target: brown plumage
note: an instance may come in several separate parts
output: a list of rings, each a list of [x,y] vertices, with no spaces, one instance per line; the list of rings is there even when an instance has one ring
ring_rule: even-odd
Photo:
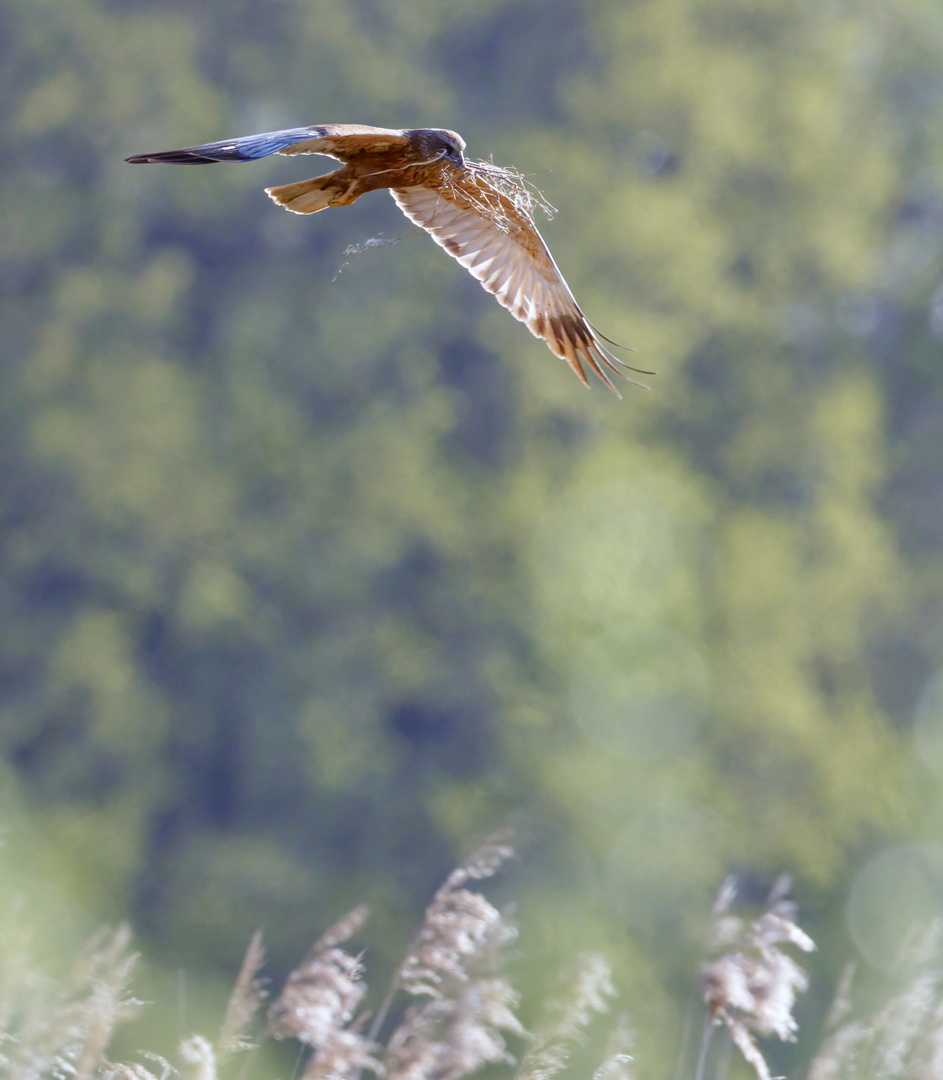
[[[533,200],[514,171],[464,159],[465,143],[457,133],[443,129],[396,130],[357,125],[326,125],[290,129],[127,159],[131,163],[163,162],[189,164],[253,160],[276,153],[285,155],[320,154],[340,160],[344,167],[324,176],[265,189],[274,202],[294,213],[309,214],[331,207],[346,206],[370,191],[386,187],[404,214],[473,274],[486,290],[567,363],[584,384],[588,385],[584,364],[617,393],[609,372],[633,381],[625,372],[632,369],[612,353],[582,313],[535,225],[531,212]]]

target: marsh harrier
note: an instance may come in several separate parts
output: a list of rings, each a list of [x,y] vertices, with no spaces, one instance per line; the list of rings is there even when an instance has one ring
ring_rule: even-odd
[[[135,155],[126,160],[132,163],[202,164],[251,161],[271,155],[321,154],[339,160],[344,167],[327,175],[265,189],[275,203],[296,214],[311,214],[330,207],[347,206],[368,191],[387,187],[402,212],[459,262],[505,307],[555,354],[565,360],[584,384],[588,385],[584,364],[617,393],[608,372],[635,382],[625,372],[631,369],[607,348],[602,337],[586,319],[532,220],[533,198],[515,171],[465,159],[463,138],[445,129],[396,130],[358,125],[325,125],[288,129],[158,153]]]

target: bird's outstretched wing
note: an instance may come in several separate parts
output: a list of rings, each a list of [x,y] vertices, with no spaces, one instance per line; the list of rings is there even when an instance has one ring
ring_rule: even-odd
[[[404,131],[360,125],[322,125],[286,129],[163,152],[135,155],[126,159],[130,163],[153,163],[198,164],[253,161],[273,154],[291,155],[306,154],[320,154],[345,162],[360,153],[381,153],[407,144],[409,138]]]
[[[610,351],[583,314],[528,213],[521,212],[509,198],[490,184],[486,176],[472,168],[449,174],[448,182],[437,188],[425,187],[394,188],[390,191],[399,208],[463,266],[517,319],[525,324],[535,337],[545,340],[552,352],[566,361],[583,383],[588,386],[584,363],[618,395],[607,370],[635,383],[625,372],[631,369]]]

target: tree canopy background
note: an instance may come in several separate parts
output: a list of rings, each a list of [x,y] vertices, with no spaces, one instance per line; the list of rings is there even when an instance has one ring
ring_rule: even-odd
[[[924,0],[849,4],[802,0],[468,0],[203,0],[0,0],[0,319],[0,731],[10,879],[63,897],[90,922],[127,916],[164,967],[233,972],[250,931],[263,924],[275,959],[289,964],[327,921],[361,898],[377,912],[371,948],[390,967],[442,872],[493,828],[514,825],[523,857],[504,887],[518,902],[525,985],[586,944],[611,952],[652,1073],[673,1058],[713,891],[731,870],[762,884],[788,869],[820,943],[823,985],[850,955],[886,971],[908,922],[943,906],[943,366],[943,18]],[[521,168],[561,212],[541,229],[589,318],[658,373],[649,392],[590,392],[381,195],[305,220],[277,210],[260,189],[316,172],[319,158],[191,169],[126,166],[126,155],[320,121],[455,128],[475,155]],[[377,235],[403,240],[352,258],[346,246]]]

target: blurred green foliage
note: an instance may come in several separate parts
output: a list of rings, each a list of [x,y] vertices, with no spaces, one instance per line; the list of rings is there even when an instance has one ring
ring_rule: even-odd
[[[908,728],[923,686],[943,661],[941,300],[943,23],[923,0],[878,5],[769,0],[476,0],[458,6],[433,0],[207,0],[195,10],[174,0],[3,0],[0,4],[0,301],[5,359],[0,370],[0,743],[9,768],[3,787],[24,803],[70,890],[96,918],[127,914],[167,962],[233,969],[250,931],[264,923],[275,956],[288,960],[343,906],[364,898],[377,908],[378,952],[389,967],[441,873],[494,826],[515,824],[524,857],[512,883],[535,972],[588,941],[613,951],[653,1069],[670,1057],[712,891],[731,868],[768,878],[788,868],[825,928],[832,957],[850,949],[836,916],[854,868],[889,839],[941,834],[937,780],[912,756]],[[473,155],[519,166],[561,211],[543,232],[590,319],[659,372],[650,393],[585,393],[569,373],[429,241],[414,234],[383,194],[308,221],[278,212],[260,188],[307,175],[308,160],[193,169],[127,167],[125,155],[318,121],[454,127]],[[345,261],[345,246],[378,234],[406,239]]]

